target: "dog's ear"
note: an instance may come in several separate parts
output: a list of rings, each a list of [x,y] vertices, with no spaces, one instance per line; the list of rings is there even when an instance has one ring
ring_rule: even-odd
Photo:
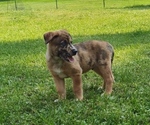
[[[69,37],[70,41],[72,41],[72,37],[69,33],[69,35],[70,39]]]
[[[56,34],[53,32],[48,32],[43,35],[44,36],[45,44],[47,44],[51,41],[53,41],[51,40],[58,36],[58,34]]]

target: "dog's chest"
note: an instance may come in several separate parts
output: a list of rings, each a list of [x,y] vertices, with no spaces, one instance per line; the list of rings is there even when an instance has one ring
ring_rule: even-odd
[[[57,65],[54,65],[52,69],[53,72],[61,78],[66,78],[67,76],[63,71],[61,67]]]

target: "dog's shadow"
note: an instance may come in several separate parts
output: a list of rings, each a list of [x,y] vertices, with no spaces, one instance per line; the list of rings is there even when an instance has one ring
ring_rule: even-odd
[[[102,88],[103,87],[98,86],[94,85],[96,86],[90,85],[92,86],[84,86],[83,89],[83,93],[84,99],[93,99],[93,97],[98,97],[105,92],[104,91]],[[69,100],[75,99],[75,96],[72,90],[73,89],[68,89],[67,92],[66,99]]]
[[[84,90],[84,98],[89,99],[93,99],[93,97],[97,97],[98,96],[99,97],[102,93],[103,95],[104,89],[103,91],[102,87],[98,86],[88,86],[90,87],[85,87]]]
[[[93,95],[94,97],[98,96],[98,97],[105,92],[104,91],[102,88],[102,84],[98,84],[103,82],[102,79],[94,72],[90,71],[87,73],[82,75],[83,87],[83,95],[85,99],[93,99]],[[75,99],[75,96],[73,92],[73,86],[72,81],[69,77],[69,79],[66,79],[66,91],[67,93],[66,98],[70,100]]]

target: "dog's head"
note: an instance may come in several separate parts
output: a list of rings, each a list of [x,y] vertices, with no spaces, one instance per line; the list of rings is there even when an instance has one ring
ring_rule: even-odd
[[[74,60],[73,56],[76,55],[77,51],[77,50],[72,44],[72,38],[71,36],[67,31],[63,30],[58,30],[60,31],[49,32],[45,33],[44,36],[45,43],[48,44],[49,48],[48,48],[51,54],[51,56],[55,56],[59,57],[64,60],[70,62],[74,61]]]

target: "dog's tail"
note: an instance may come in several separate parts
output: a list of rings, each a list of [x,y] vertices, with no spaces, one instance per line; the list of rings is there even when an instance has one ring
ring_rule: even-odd
[[[111,65],[113,63],[114,55],[114,49],[112,52],[111,61]]]
[[[108,43],[107,47],[111,54],[111,66],[113,64],[114,56],[114,50],[113,46],[109,43]]]

